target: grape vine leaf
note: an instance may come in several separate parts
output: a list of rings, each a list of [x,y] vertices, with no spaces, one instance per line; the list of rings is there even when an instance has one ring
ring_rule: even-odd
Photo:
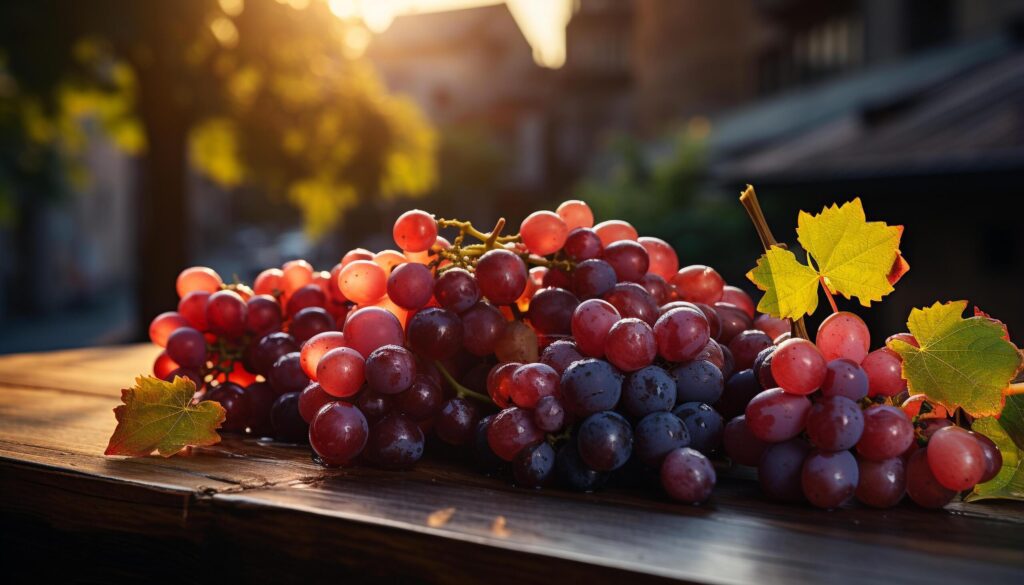
[[[187,446],[203,446],[215,444],[221,440],[216,430],[225,419],[226,412],[218,402],[204,401],[192,405],[195,386],[191,380],[177,376],[170,383],[151,376],[139,376],[132,388],[123,389],[121,399],[123,403],[113,410],[118,422],[104,454],[137,457],[150,455],[154,450],[162,456],[168,457],[177,453]]]
[[[942,404],[951,412],[958,407],[975,417],[998,415],[1003,407],[1004,393],[1020,369],[1022,360],[1019,350],[1004,337],[1005,331],[1001,323],[991,318],[977,316],[963,318],[968,302],[957,301],[946,303],[936,303],[930,307],[912,310],[908,320],[908,328],[921,347],[915,347],[900,340],[891,340],[887,346],[900,355],[903,361],[902,373],[911,394],[925,394],[930,400]]]
[[[965,499],[967,502],[988,499],[1003,499],[1024,500],[1024,395],[1008,396],[1003,411],[999,418],[987,417],[975,420],[971,429],[985,435],[994,441],[999,448],[1003,459],[1003,464],[999,473],[990,481],[977,485]]]
[[[855,297],[866,307],[893,291],[893,286],[909,269],[909,265],[899,252],[903,226],[888,226],[883,222],[867,222],[860,198],[839,206],[831,205],[815,216],[803,211],[798,214],[797,239],[808,255],[808,264],[801,264],[792,252],[778,246],[770,248],[746,276],[764,293],[757,310],[779,318],[797,319],[814,312],[818,303],[818,285],[824,285],[831,294],[838,293],[849,299]]]

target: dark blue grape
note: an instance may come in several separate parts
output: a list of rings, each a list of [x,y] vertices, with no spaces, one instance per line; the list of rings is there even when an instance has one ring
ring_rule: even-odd
[[[677,399],[677,392],[675,380],[665,369],[652,365],[641,369],[628,375],[623,386],[621,401],[622,409],[631,416],[640,418],[652,412],[669,411],[674,407]]]
[[[367,458],[377,466],[387,469],[407,469],[413,466],[422,456],[424,449],[424,436],[418,425],[408,417],[398,414],[393,414],[383,419],[371,427],[366,447],[364,452]]]
[[[789,502],[799,502],[804,500],[801,475],[804,461],[811,449],[810,445],[801,438],[795,438],[784,442],[771,445],[764,452],[758,466],[758,477],[762,492],[772,499]]]
[[[690,442],[689,432],[683,422],[675,415],[669,412],[654,412],[646,416],[638,422],[634,430],[634,449],[636,457],[647,466],[654,467],[660,466],[662,460],[666,454],[675,449],[688,446]]]
[[[607,411],[591,415],[579,427],[577,438],[577,445],[580,456],[589,467],[599,471],[612,471],[622,466],[629,458],[632,452],[633,438],[632,430],[628,421],[618,413]]]
[[[298,408],[299,392],[290,392],[279,396],[272,406],[271,413],[271,422],[276,440],[284,442],[301,443],[308,441],[308,425],[302,417]]]
[[[673,413],[682,420],[690,436],[690,447],[706,454],[712,453],[720,447],[724,429],[724,421],[721,415],[710,406],[704,403],[694,402],[686,402],[673,409]]]
[[[723,416],[730,419],[744,414],[747,405],[753,397],[762,391],[752,369],[747,369],[736,373],[728,380],[721,396],[714,406]]]
[[[517,485],[526,488],[538,488],[544,486],[552,476],[556,458],[554,450],[546,441],[528,448],[519,453],[513,463],[513,476]]]
[[[586,359],[572,363],[565,371],[561,379],[563,403],[567,411],[579,417],[585,417],[595,413],[614,409],[621,397],[623,377],[619,371],[606,361],[595,359]]]
[[[700,402],[711,404],[719,400],[723,392],[724,386],[722,371],[709,361],[701,360],[695,360],[677,366],[670,371],[676,383],[677,397],[677,403],[692,402]]]

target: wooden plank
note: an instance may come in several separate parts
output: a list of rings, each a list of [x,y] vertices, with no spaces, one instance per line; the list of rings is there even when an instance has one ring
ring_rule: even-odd
[[[398,576],[438,582],[462,582],[482,577],[494,582],[549,581],[554,574],[571,580],[675,579],[698,583],[862,581],[1021,583],[1024,575],[1024,508],[1018,504],[958,504],[945,513],[920,510],[909,504],[883,511],[858,508],[833,512],[766,502],[753,482],[722,477],[711,502],[701,507],[681,506],[647,491],[612,489],[591,495],[517,490],[501,479],[480,476],[461,464],[436,456],[409,472],[385,472],[364,467],[330,471],[311,463],[308,447],[294,447],[236,437],[188,456],[124,460],[101,456],[114,423],[111,409],[118,403],[119,389],[151,363],[153,348],[121,348],[0,357],[0,514],[31,526],[51,526],[99,544],[120,533],[180,544],[182,555],[201,563],[209,550],[231,551],[246,563],[244,574],[263,581],[275,566],[298,566],[295,571],[330,569],[352,576]],[[39,376],[26,385],[24,372],[59,367],[61,371]],[[302,560],[298,565],[285,563],[281,557]]]

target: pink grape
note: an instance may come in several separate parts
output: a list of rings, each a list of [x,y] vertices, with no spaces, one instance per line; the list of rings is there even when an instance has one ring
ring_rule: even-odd
[[[191,326],[200,331],[206,331],[208,327],[206,315],[206,308],[211,293],[204,291],[193,291],[184,296],[179,302],[178,307],[178,313],[188,320]]]
[[[725,283],[721,276],[711,267],[700,265],[691,265],[681,269],[671,277],[671,284],[676,288],[679,298],[684,301],[705,303],[710,305],[721,300],[723,295]]]
[[[282,267],[282,279],[283,293],[290,294],[302,287],[312,283],[313,277],[313,268],[307,261],[299,259],[286,262]]]
[[[378,307],[365,307],[357,310],[350,314],[344,326],[344,332],[347,344],[362,355],[368,356],[375,350],[385,345],[402,345],[404,341],[404,332],[398,318],[388,311]]]
[[[679,271],[679,262],[678,257],[674,249],[665,241],[655,237],[646,237],[641,237],[637,240],[644,248],[647,251],[649,259],[649,272],[658,275],[666,281],[670,280]]]
[[[571,320],[571,330],[580,352],[585,355],[593,357],[603,357],[605,350],[605,341],[609,331],[620,318],[618,311],[608,302],[597,299],[589,299],[579,304],[574,311]]]
[[[862,458],[858,458],[859,474],[859,482],[855,492],[857,500],[869,506],[876,508],[890,508],[896,505],[904,497],[906,490],[906,473],[905,464],[901,456],[878,461]]]
[[[599,236],[592,229],[581,227],[570,231],[565,242],[564,247],[565,254],[571,259],[577,262],[592,259],[599,258],[603,251],[603,245]]]
[[[779,319],[766,314],[763,314],[754,319],[753,327],[763,331],[775,341],[781,335],[791,332],[792,326],[791,322],[786,319]]]
[[[300,415],[307,424],[311,423],[321,408],[329,403],[340,399],[331,395],[324,391],[320,385],[315,382],[311,382],[299,395],[298,404]]]
[[[192,292],[199,291],[207,292],[212,294],[220,290],[223,284],[221,277],[209,267],[189,267],[184,270],[178,275],[176,283],[176,288],[179,298],[183,298],[188,294]]]
[[[864,427],[862,435],[856,446],[858,452],[862,457],[872,460],[878,461],[902,455],[911,445],[914,439],[914,428],[902,410],[888,405],[874,405],[863,411]]]
[[[870,333],[867,326],[861,318],[855,314],[848,312],[836,312],[824,319],[819,327],[815,340],[817,346],[826,360],[830,361],[840,358],[846,358],[860,364],[867,355],[870,347]]]
[[[536,211],[525,218],[520,227],[520,234],[523,243],[531,253],[541,256],[546,256],[560,250],[565,243],[569,230],[567,223],[558,215],[549,211]]]
[[[608,331],[604,344],[604,354],[611,363],[624,372],[630,372],[638,370],[652,363],[657,354],[657,345],[653,331],[647,323],[639,319],[633,318],[625,318],[614,324]]]
[[[906,383],[902,376],[902,359],[893,351],[887,348],[880,348],[868,354],[861,363],[861,366],[867,374],[869,381],[869,396],[895,396],[906,390]]]
[[[532,363],[520,366],[512,371],[510,379],[510,396],[515,405],[523,408],[534,409],[541,398],[554,395],[558,392],[560,376],[554,369],[544,363]]]
[[[516,407],[512,407],[501,411],[491,420],[487,432],[488,443],[495,454],[505,461],[512,461],[519,452],[526,448],[537,444],[543,441],[544,433],[536,427],[528,410]]]
[[[807,395],[818,389],[824,381],[827,371],[826,362],[817,347],[806,339],[794,338],[781,343],[772,356],[771,369],[772,376],[782,389],[792,394]]]
[[[569,230],[581,227],[588,228],[593,227],[594,221],[593,213],[586,202],[579,200],[567,200],[559,205],[556,211],[558,215],[566,224]]]
[[[754,303],[748,293],[737,287],[728,285],[723,288],[722,301],[730,303],[740,308],[752,319],[755,317],[756,312]],[[778,336],[769,336],[773,339]]]
[[[937,430],[929,440],[927,450],[928,462],[934,477],[945,488],[956,491],[968,490],[981,481],[986,471],[986,462],[983,450],[977,439],[964,429],[956,426],[951,426]]]
[[[244,334],[246,326],[246,304],[238,293],[230,290],[223,290],[212,294],[208,300],[206,308],[206,317],[209,328],[215,334],[234,339],[240,337]]]
[[[329,351],[336,348],[345,346],[345,340],[344,336],[341,332],[333,331],[327,331],[315,335],[302,344],[300,354],[300,362],[303,372],[312,380],[317,380],[316,371],[317,366],[321,358]]]
[[[283,292],[283,271],[278,268],[268,268],[260,273],[255,279],[252,286],[254,294],[275,296]]]
[[[414,263],[405,263],[396,267],[387,279],[386,288],[387,294],[392,301],[400,307],[411,310],[419,309],[427,305],[432,296],[435,283],[431,270],[422,264]]]
[[[322,356],[317,365],[316,379],[326,393],[342,398],[355,395],[361,388],[365,380],[365,362],[363,356],[355,350],[348,347],[339,347],[329,351]]]
[[[707,320],[698,308],[693,309],[681,307],[672,310],[660,316],[654,326],[654,331],[659,353],[666,360],[676,362],[684,362],[695,358],[707,345],[710,338],[710,328]]]
[[[427,251],[437,241],[437,225],[432,215],[420,210],[411,210],[402,214],[395,222],[393,229],[393,237],[396,244],[405,252],[420,252]]]
[[[811,403],[806,397],[787,393],[780,388],[774,388],[759,393],[750,401],[745,410],[746,424],[753,435],[763,441],[771,443],[782,442],[797,436],[803,431],[807,415],[811,408]]]
[[[602,258],[611,265],[616,275],[618,282],[637,282],[647,273],[649,265],[649,257],[645,248],[637,242],[629,240],[621,240],[606,246],[602,254]]]
[[[920,506],[933,509],[943,507],[952,500],[956,492],[945,487],[933,475],[928,459],[928,448],[916,450],[911,456],[906,465],[906,484],[907,494],[914,502]]]
[[[604,248],[617,241],[624,240],[638,240],[638,235],[637,231],[633,226],[627,222],[619,220],[610,220],[599,223],[593,227],[594,230],[600,238]]]
[[[387,276],[384,270],[375,262],[363,260],[357,260],[345,266],[338,276],[339,288],[346,298],[358,304],[372,304],[386,294]]]
[[[182,327],[191,327],[190,321],[178,313],[172,311],[162,313],[153,319],[149,327],[149,337],[154,344],[160,347],[166,347],[168,339],[173,332]]]

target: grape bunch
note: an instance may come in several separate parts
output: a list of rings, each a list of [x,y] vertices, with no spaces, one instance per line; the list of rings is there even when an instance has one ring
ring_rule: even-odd
[[[854,499],[870,507],[892,508],[906,496],[924,508],[939,508],[950,502],[956,494],[995,477],[1003,462],[997,446],[987,437],[956,425],[942,406],[929,403],[924,395],[908,396],[899,355],[885,347],[870,352],[870,332],[864,321],[851,312],[835,312],[821,323],[814,342],[783,335],[758,353],[751,368],[735,374],[726,384],[726,397],[747,405],[730,420],[724,431],[724,451],[734,463],[757,467],[762,490],[773,499],[793,502],[806,501],[819,508],[834,509]],[[917,347],[917,341],[907,332],[893,336]]]
[[[670,498],[691,504],[707,500],[717,480],[713,459],[758,467],[762,488],[770,497],[833,508],[854,497],[871,506],[891,506],[906,493],[921,505],[942,506],[956,492],[991,477],[999,468],[999,452],[989,440],[956,426],[941,409],[916,396],[897,409],[893,397],[904,391],[898,355],[884,348],[868,354],[869,333],[853,313],[837,313],[823,323],[815,344],[792,336],[791,322],[757,314],[752,298],[706,265],[680,266],[676,250],[659,238],[641,237],[629,223],[617,220],[596,223],[588,204],[576,200],[527,216],[516,234],[504,234],[503,218],[487,233],[464,221],[438,218],[416,209],[397,218],[392,233],[397,250],[350,249],[330,271],[319,271],[300,259],[261,272],[251,285],[225,282],[209,267],[187,268],[177,278],[178,310],[159,315],[150,326],[150,339],[162,348],[153,372],[162,379],[189,377],[198,387],[196,399],[218,400],[228,413],[222,430],[310,445],[315,460],[328,467],[361,464],[396,470],[412,468],[428,448],[468,459],[484,473],[500,475],[527,489],[555,485],[590,492],[609,482],[658,485]]]

